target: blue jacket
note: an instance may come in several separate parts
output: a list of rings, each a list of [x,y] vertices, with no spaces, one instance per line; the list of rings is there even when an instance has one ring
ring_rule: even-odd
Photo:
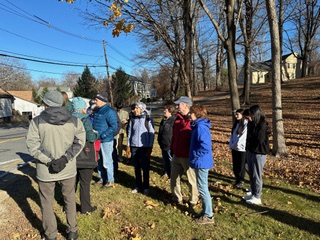
[[[99,108],[94,112],[93,123],[93,129],[97,131],[98,131],[101,142],[108,142],[113,141],[114,137],[114,133],[117,131],[118,127],[117,114],[115,110],[108,105],[106,103],[105,105]]]
[[[210,129],[211,124],[209,120],[205,118],[199,118],[195,120],[197,121],[192,122],[191,127],[192,131],[191,132],[191,136],[189,156],[190,164],[191,168],[212,169],[214,161],[212,154],[212,145]]]
[[[146,121],[146,114],[145,112],[140,116],[134,116],[132,120],[129,120],[128,131],[128,145],[126,146],[139,147],[153,147],[154,139],[154,128],[152,119]],[[149,132],[148,130],[145,124],[148,124]]]

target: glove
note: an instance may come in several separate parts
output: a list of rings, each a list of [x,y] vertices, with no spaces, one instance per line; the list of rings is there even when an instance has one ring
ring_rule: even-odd
[[[152,148],[151,146],[150,149],[149,147],[146,153],[147,158],[150,159],[151,158]]]
[[[126,153],[127,158],[130,158],[131,155],[130,146],[127,146]]]
[[[49,173],[53,174],[61,172],[66,166],[66,165],[68,162],[67,158],[65,157],[67,156],[63,156],[58,159],[54,160],[49,163],[48,164],[49,169]]]

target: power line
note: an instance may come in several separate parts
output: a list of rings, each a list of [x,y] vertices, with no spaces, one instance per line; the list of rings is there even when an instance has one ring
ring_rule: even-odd
[[[90,65],[74,64],[70,64],[58,62],[46,61],[34,59],[22,57],[5,54],[1,54],[0,52],[0,56],[12,58],[23,60],[35,62],[47,64],[54,65],[66,66],[77,67],[85,67],[87,66],[92,68],[105,67],[105,65]],[[117,69],[109,65],[110,69],[111,68],[115,70]]]
[[[7,2],[26,14],[33,17],[34,18],[38,19],[36,20],[31,18],[25,15],[21,14],[9,7],[5,5],[0,3],[0,5],[4,6],[10,9],[12,11],[9,11],[3,8],[2,9],[11,13],[17,15],[21,17],[35,22],[49,27],[50,28],[65,34],[68,35],[85,40],[93,42],[99,44],[102,42],[99,40],[94,39],[82,36],[82,35],[75,34],[62,29],[54,26],[55,25],[50,24],[49,22],[38,16],[30,14],[23,10],[18,7],[10,2],[6,0],[6,2]],[[126,59],[129,60],[125,54],[124,54],[115,47],[110,44],[111,43],[106,42],[108,46],[112,49],[117,53]]]

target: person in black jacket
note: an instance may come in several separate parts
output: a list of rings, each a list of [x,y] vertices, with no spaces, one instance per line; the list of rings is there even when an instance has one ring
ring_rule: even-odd
[[[160,123],[159,131],[158,136],[158,142],[162,151],[163,165],[164,169],[164,173],[163,178],[170,178],[171,169],[171,165],[172,155],[170,150],[172,135],[172,131],[174,122],[176,118],[175,114],[174,116],[175,107],[172,105],[167,104],[165,107],[164,113],[164,117]]]
[[[247,201],[246,202],[250,204],[260,205],[261,203],[262,187],[263,183],[262,178],[263,169],[266,162],[266,155],[270,152],[268,136],[270,133],[269,127],[265,115],[259,105],[254,105],[249,108],[250,116],[248,125],[247,136],[247,141],[246,146],[247,154],[246,158],[248,166],[248,172],[250,179],[251,193],[250,193],[242,198]]]
[[[79,182],[80,184],[80,210],[81,214],[87,214],[96,211],[97,207],[91,205],[90,192],[90,183],[92,179],[93,169],[97,166],[95,149],[94,148],[94,143],[98,138],[98,132],[94,131],[91,123],[89,119],[89,115],[86,114],[87,108],[86,102],[80,97],[75,97],[72,102],[74,112],[71,114],[75,117],[81,119],[86,132],[86,144],[84,148],[81,153],[77,157],[77,166],[76,189]]]

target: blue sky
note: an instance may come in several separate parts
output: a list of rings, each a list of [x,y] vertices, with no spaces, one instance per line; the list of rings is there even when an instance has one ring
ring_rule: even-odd
[[[0,0],[0,54],[4,54],[51,62],[61,62],[69,64],[82,65],[105,65],[102,40],[104,39],[107,43],[106,47],[110,73],[115,72],[114,68],[118,68],[121,66],[129,75],[137,67],[132,61],[133,54],[138,53],[139,49],[132,34],[127,35],[123,34],[119,37],[113,38],[110,30],[104,28],[98,29],[89,28],[84,19],[80,17],[77,8],[84,9],[89,1],[79,0],[72,4],[55,0]],[[33,80],[38,80],[43,76],[60,80],[66,72],[74,72],[82,74],[84,67],[66,66],[62,66],[51,64],[20,60],[25,66],[31,74]],[[106,75],[106,67],[89,68],[93,74],[102,74]]]

